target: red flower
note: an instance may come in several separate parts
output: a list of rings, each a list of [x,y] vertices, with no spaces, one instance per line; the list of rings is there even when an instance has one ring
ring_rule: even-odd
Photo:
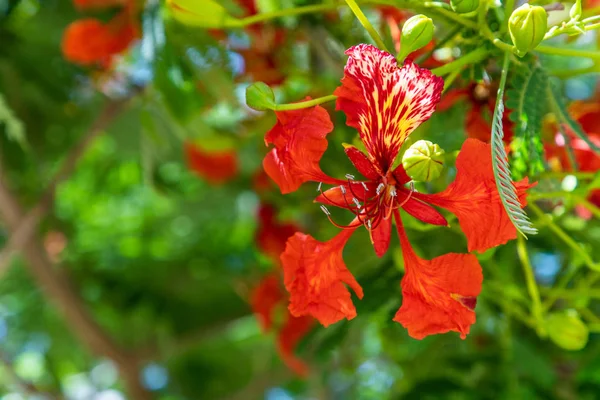
[[[572,117],[579,123],[591,142],[600,147],[600,102],[587,102],[575,101],[570,105],[569,110]],[[545,150],[546,158],[551,168],[561,171],[573,171],[573,167],[569,158],[564,136],[558,130],[555,123],[545,125],[545,130],[550,131],[550,135],[554,138],[553,142],[545,145]],[[569,142],[568,144],[572,149],[578,170],[584,172],[595,172],[600,170],[600,156],[593,151],[585,141],[581,139],[566,126],[563,126],[567,135]],[[593,190],[587,198],[593,204],[600,207],[600,190]],[[582,217],[588,219],[592,216],[590,212],[582,206],[578,206],[577,213]]]
[[[109,22],[105,24],[98,20],[93,18],[80,19],[70,24],[66,29],[63,36],[62,45],[62,51],[66,59],[74,63],[86,66],[93,65],[99,65],[105,68],[111,65],[113,57],[127,49],[131,43],[137,38],[139,34],[137,26],[131,23],[128,18],[125,18],[125,14],[121,14]]]
[[[465,129],[468,137],[478,139],[487,143],[490,141],[492,128],[491,123],[495,105],[496,91],[493,85],[482,83],[469,85],[467,88],[450,90],[444,97],[438,106],[438,110],[442,111],[448,109],[459,101],[466,100],[468,105],[468,109],[465,121]],[[504,141],[508,143],[512,140],[514,123],[509,118],[510,110],[505,110],[503,115]]]
[[[285,314],[281,325],[274,328],[279,331],[277,335],[278,350],[281,357],[288,367],[300,376],[306,376],[308,373],[308,368],[306,364],[295,356],[294,351],[299,341],[311,330],[314,325],[314,319],[308,316],[298,317],[294,317],[289,312],[284,311]],[[263,331],[267,331],[273,328],[275,324],[273,317],[279,307],[285,311],[286,294],[277,275],[273,274],[265,277],[253,291],[250,298],[250,303],[253,310],[258,319]]]
[[[237,154],[232,150],[209,152],[204,151],[199,147],[190,142],[187,142],[183,145],[189,168],[202,178],[212,184],[219,184],[227,182],[237,175],[238,171],[238,165]]]
[[[447,225],[446,219],[431,205],[443,207],[456,214],[467,239],[469,250],[483,251],[515,238],[517,234],[502,206],[493,177],[490,146],[475,139],[467,139],[456,161],[457,179],[443,192],[431,195],[418,193],[406,186],[410,180],[401,166],[392,168],[404,141],[419,125],[430,117],[439,101],[443,83],[442,79],[408,61],[399,69],[393,56],[368,45],[357,45],[346,52],[349,56],[341,86],[336,90],[337,108],[346,114],[348,125],[357,129],[368,154],[348,145],[345,150],[350,160],[365,180],[357,180],[350,174],[343,180],[327,177],[319,167],[319,161],[327,145],[325,137],[332,128],[327,112],[322,107],[277,113],[278,122],[267,135],[267,143],[273,143],[275,147],[265,160],[267,172],[284,193],[295,190],[302,182],[313,181],[337,185],[318,196],[317,202],[346,209],[354,213],[354,219],[344,229],[340,234],[327,242],[320,242],[308,235],[297,233],[288,240],[285,252],[281,255],[285,285],[290,293],[289,311],[295,316],[312,315],[326,326],[343,318],[352,319],[356,314],[347,285],[361,298],[363,294],[360,286],[346,267],[342,258],[343,248],[353,232],[362,225],[368,230],[376,253],[380,256],[386,252],[390,241],[392,218],[396,220],[406,271],[402,284],[404,299],[395,319],[407,328],[411,336],[419,339],[431,334],[456,331],[464,338],[475,320],[474,308],[482,283],[481,269],[475,257],[468,254],[449,254],[429,260],[422,259],[414,253],[402,225],[399,209],[426,223]],[[516,185],[523,205],[528,184],[525,180]],[[328,210],[323,206],[325,212],[331,221]]]
[[[261,205],[259,209],[259,227],[256,234],[256,242],[261,252],[270,257],[275,263],[279,263],[281,253],[285,250],[286,240],[299,230],[294,224],[288,223],[281,223],[276,220],[275,215],[275,209],[269,205]]]

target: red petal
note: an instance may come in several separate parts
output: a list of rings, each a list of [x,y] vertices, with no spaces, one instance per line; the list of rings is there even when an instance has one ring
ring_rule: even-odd
[[[487,108],[482,107],[478,104],[475,104],[468,110],[465,121],[465,128],[467,135],[467,137],[479,140],[488,143],[491,137],[491,113],[488,115],[490,119],[485,119],[482,113]]]
[[[269,205],[262,205],[259,210],[259,225],[255,239],[258,247],[261,251],[272,259],[275,263],[279,263],[281,253],[285,250],[287,239],[298,231],[298,227],[293,224],[279,223],[275,218],[275,209]]]
[[[113,56],[122,52],[128,48],[131,42],[135,40],[139,33],[137,27],[130,23],[123,23],[122,12],[106,24],[99,20],[91,18],[81,19],[73,22],[66,29],[63,36],[61,47],[65,58],[70,61],[82,65],[90,65],[99,64],[104,67],[109,66]]]
[[[290,315],[278,335],[278,349],[281,357],[288,367],[300,376],[306,376],[308,373],[308,366],[294,355],[294,350],[299,342],[313,327],[315,323],[315,319],[309,316],[297,317]]]
[[[270,329],[273,323],[272,317],[275,307],[285,301],[285,294],[279,280],[278,276],[273,274],[264,277],[257,287],[252,292],[250,296],[250,305],[260,324],[264,332]]]
[[[517,232],[504,209],[494,180],[490,145],[475,139],[466,139],[456,161],[457,174],[453,183],[445,190],[439,194],[429,195],[414,193],[414,197],[449,210],[457,216],[460,225],[467,238],[469,251],[475,250],[481,252],[516,238]],[[526,205],[526,190],[534,185],[530,185],[527,178],[515,183],[518,196],[522,206]]]
[[[359,298],[363,297],[362,289],[345,265],[342,258],[343,248],[355,229],[348,229],[343,231],[335,237],[327,242],[320,242],[308,235],[297,233],[288,240],[286,250],[281,256],[284,272],[284,283],[290,294],[290,302],[289,309],[292,315],[298,317],[306,315],[311,315],[327,326],[344,318],[351,319],[356,316],[356,311],[351,299],[351,295],[344,283],[351,287]]]
[[[380,223],[372,230],[371,235],[375,251],[378,257],[382,257],[387,251],[389,247],[391,236],[391,230],[392,222],[391,217],[387,219],[382,219]]]
[[[406,328],[410,336],[416,339],[421,339],[429,335],[454,331],[459,333],[464,340],[476,318],[474,310],[477,297],[480,293],[483,277],[481,269],[476,257],[470,254],[459,254],[451,253],[429,260],[422,259],[415,254],[404,231],[398,212],[396,211],[396,218],[406,271],[401,283],[403,296],[402,305],[395,316],[394,321],[398,322]]]
[[[319,106],[298,110],[276,112],[277,122],[273,128],[265,135],[265,144],[274,144],[275,148],[264,158],[263,165],[265,172],[277,183],[282,193],[289,193],[297,190],[302,183],[309,181],[316,181],[336,184],[337,181],[324,174],[319,167],[319,162],[327,147],[326,135],[333,130],[333,125],[326,110]]]
[[[394,56],[371,45],[362,44],[348,49],[345,53],[349,56],[341,86],[333,92],[338,96],[336,108],[346,113],[348,125],[357,129],[373,163],[379,166],[380,170],[387,171],[391,166],[401,146],[413,130],[430,117],[439,101],[444,80],[431,74],[429,70],[419,68],[409,60],[399,69]]]
[[[405,203],[402,207],[407,213],[423,222],[430,224],[442,226],[447,226],[448,224],[446,219],[441,213],[431,206],[419,200],[411,198]]]
[[[238,172],[238,164],[236,152],[232,150],[228,151],[210,152],[206,152],[190,142],[185,142],[184,148],[189,168],[199,176],[203,178],[210,183],[215,184],[223,183],[233,178]]]
[[[437,108],[438,111],[444,111],[450,108],[461,100],[466,99],[469,95],[469,89],[454,89],[449,91],[442,96]]]
[[[354,146],[349,145],[345,145],[345,151],[350,160],[359,172],[365,177],[370,180],[375,180],[379,178],[382,174],[382,172],[377,170],[375,167],[364,153]]]

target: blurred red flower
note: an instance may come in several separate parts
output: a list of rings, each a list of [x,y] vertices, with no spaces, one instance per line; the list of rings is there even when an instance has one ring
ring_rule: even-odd
[[[494,85],[487,83],[470,84],[467,88],[449,90],[443,97],[438,107],[438,111],[444,111],[461,101],[466,101],[468,108],[465,120],[465,129],[467,137],[477,139],[487,143],[490,141],[492,128],[491,123],[495,105],[496,96],[495,96],[497,88]],[[511,110],[506,109],[503,115],[504,139],[505,143],[510,143],[514,134],[514,124],[509,118]]]
[[[103,8],[117,6],[121,6],[122,10],[107,23],[94,18],[87,18],[74,21],[65,29],[61,45],[62,51],[65,58],[74,63],[85,66],[91,66],[95,65],[104,68],[110,67],[114,56],[125,51],[140,34],[135,11],[136,3],[132,0],[74,0],[75,5],[80,9]]]
[[[110,66],[113,57],[127,49],[132,41],[138,37],[138,30],[136,26],[120,19],[111,21],[105,24],[96,19],[90,18],[76,20],[68,26],[64,33],[62,44],[62,50],[66,59],[74,63],[86,66],[93,65],[99,65],[105,68]]]
[[[285,243],[298,229],[294,224],[276,222],[276,209],[270,205],[264,204],[260,206],[258,215],[259,225],[256,235],[256,242],[259,249],[266,255],[270,257],[277,266],[278,271],[265,276],[252,292],[250,299],[250,303],[263,331],[276,330],[277,334],[278,350],[282,359],[293,371],[302,376],[308,373],[308,366],[294,355],[294,350],[303,336],[311,330],[315,323],[314,319],[309,316],[295,317],[291,315],[285,306],[288,300],[288,296],[281,282],[280,263],[280,255],[285,248]],[[278,314],[282,318],[275,318]]]
[[[188,165],[191,170],[211,184],[221,184],[230,180],[238,174],[238,161],[236,152],[234,150],[216,151],[209,152],[202,150],[199,146],[187,141],[184,145],[184,150]]]
[[[569,158],[569,153],[566,148],[570,146],[573,152],[578,171],[587,172],[595,172],[600,171],[600,156],[591,149],[589,145],[566,126],[562,126],[567,136],[568,144],[558,129],[556,122],[545,123],[544,129],[552,138],[551,142],[545,144],[546,158],[551,169],[558,171],[574,171],[573,166]],[[588,102],[576,101],[571,104],[569,108],[569,112],[574,120],[579,123],[591,142],[600,148],[600,102],[596,100]],[[594,190],[588,195],[588,200],[593,204],[600,207],[600,190]],[[578,214],[582,217],[588,219],[593,216],[585,207],[580,205],[576,209]]]

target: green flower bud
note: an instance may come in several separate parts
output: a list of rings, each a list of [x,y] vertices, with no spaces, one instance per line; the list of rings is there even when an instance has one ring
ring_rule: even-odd
[[[550,338],[555,344],[564,349],[569,350],[580,350],[584,348],[588,341],[589,331],[587,326],[580,319],[576,312],[572,311],[552,314],[546,319],[546,328]]]
[[[274,109],[276,104],[274,94],[271,88],[266,84],[262,82],[256,82],[246,88],[246,102],[249,107],[255,110],[260,111],[264,111],[268,109]]]
[[[439,177],[443,169],[444,155],[445,152],[438,145],[426,140],[419,140],[409,147],[404,154],[402,158],[402,164],[409,177],[416,181],[427,182],[435,179]]]
[[[571,19],[575,20],[579,20],[581,18],[582,14],[582,1],[580,0],[576,0],[575,4],[571,7],[569,14]]]
[[[524,4],[513,12],[509,19],[509,30],[511,38],[519,56],[523,56],[528,52],[536,48],[542,42],[547,30],[547,14],[544,8],[537,6],[532,6],[528,4]]]
[[[457,13],[463,14],[464,13],[469,13],[475,11],[479,6],[479,0],[450,0],[450,4],[453,10]]]
[[[427,45],[433,39],[434,28],[433,21],[424,15],[420,14],[407,19],[402,28],[402,33],[400,41],[401,44],[398,59],[402,60],[411,53]]]

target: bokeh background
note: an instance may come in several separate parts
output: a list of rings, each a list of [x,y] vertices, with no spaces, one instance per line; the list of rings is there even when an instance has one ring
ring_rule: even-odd
[[[558,118],[544,108],[534,138],[518,136],[512,161],[516,177],[527,175],[539,182],[530,199],[539,212],[527,210],[540,234],[478,255],[486,278],[477,307],[477,321],[466,341],[454,333],[413,340],[392,318],[401,303],[402,258],[395,233],[389,253],[378,259],[364,230],[354,235],[344,253],[346,263],[365,290],[365,299],[355,302],[359,317],[326,328],[313,324],[299,336],[279,330],[285,317],[285,298],[275,307],[274,328],[264,332],[253,298],[265,277],[280,277],[276,252],[296,228],[324,241],[337,232],[313,201],[318,185],[310,184],[284,197],[262,172],[261,162],[267,151],[262,137],[276,121],[272,112],[258,112],[246,107],[244,92],[249,83],[262,80],[272,86],[280,103],[332,94],[342,75],[346,48],[371,40],[348,8],[274,19],[245,29],[205,29],[176,22],[163,2],[151,0],[90,7],[67,0],[0,0],[0,243],[0,395],[3,400],[60,398],[108,400],[131,399],[515,399],[600,399],[600,355],[597,272],[600,268],[600,225],[593,190],[600,187],[597,155],[587,147],[554,142]],[[451,89],[467,93],[420,127],[410,140],[426,138],[445,148],[449,161],[442,177],[419,188],[436,193],[453,180],[455,155],[474,125],[488,137],[499,67],[493,58],[466,68]],[[554,78],[567,108],[589,137],[600,136],[597,59],[535,55],[523,62],[540,64]],[[455,222],[449,229],[405,220],[415,250],[425,258],[466,250],[466,240]],[[327,104],[335,125],[321,167],[333,177],[353,172],[340,143],[356,141],[356,133],[346,126],[344,116]],[[523,266],[530,263],[547,315],[571,312],[562,332],[551,332],[533,319]],[[333,1],[288,0],[247,2],[219,1],[231,15],[240,16],[313,4],[334,5]],[[389,7],[364,6],[367,15],[393,49],[394,30],[409,13]],[[84,18],[95,18],[113,29],[114,42],[96,43],[103,30],[88,31],[77,44],[64,39],[69,25]],[[433,55],[426,54],[432,68],[460,56],[474,34],[464,31]],[[595,31],[577,38],[557,38],[553,45],[597,51]],[[303,377],[282,360],[281,337],[289,338],[292,352],[309,367]],[[442,15],[433,13],[437,42],[456,27]],[[523,83],[516,68],[509,76],[509,88],[518,91]],[[583,169],[564,166],[569,147]],[[536,88],[524,96],[534,103],[548,95]],[[332,210],[337,221],[350,218],[342,211]]]

